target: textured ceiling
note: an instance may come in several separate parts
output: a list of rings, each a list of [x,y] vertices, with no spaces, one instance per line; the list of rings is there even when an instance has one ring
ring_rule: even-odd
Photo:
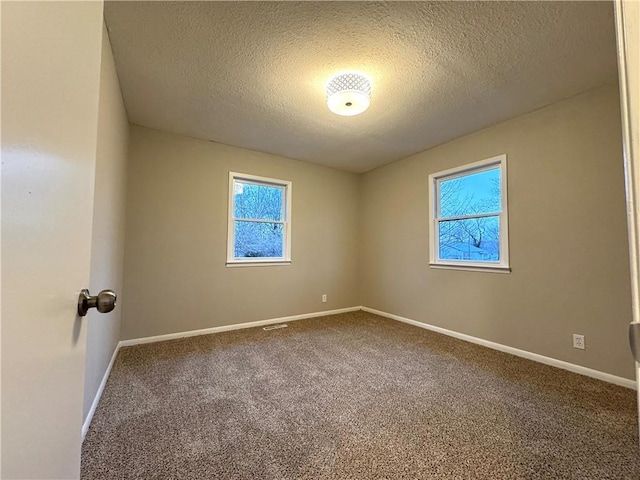
[[[130,123],[317,163],[356,172],[363,172],[600,85],[617,80],[613,8],[606,2],[118,2],[106,2],[105,14]],[[371,108],[357,117],[340,117],[327,110],[324,86],[331,74],[350,68],[367,73],[373,80]]]

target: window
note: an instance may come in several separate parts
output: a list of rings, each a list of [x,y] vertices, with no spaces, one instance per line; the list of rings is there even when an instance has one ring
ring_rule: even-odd
[[[509,272],[508,245],[507,183],[506,154],[497,157],[430,175],[429,179],[430,201],[430,266],[434,267],[497,271],[502,272]]]
[[[231,266],[253,264],[290,264],[291,212],[291,182],[231,172],[229,176],[229,212],[227,265]]]

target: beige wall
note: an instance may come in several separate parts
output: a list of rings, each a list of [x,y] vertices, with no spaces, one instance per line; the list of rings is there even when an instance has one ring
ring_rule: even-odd
[[[127,153],[129,126],[116,72],[113,56],[106,29],[103,24],[102,54],[100,84],[95,185],[91,259],[90,290],[93,295],[106,288],[114,289],[119,295],[118,303],[115,310],[107,314],[100,314],[94,308],[87,314],[87,348],[83,416],[86,419],[100,384],[119,340],[122,308],[122,293],[124,258],[125,193]]]
[[[122,340],[359,305],[365,306],[631,379],[634,371],[626,340],[630,311],[630,290],[621,151],[619,99],[616,86],[605,86],[359,176],[271,155],[136,127],[131,130],[124,296],[129,299],[124,310]],[[506,152],[509,164],[510,246],[512,274],[499,274],[428,269],[428,207],[427,176],[433,172],[494,156]],[[292,266],[235,268],[225,267],[228,170],[293,180],[293,262]],[[572,333],[585,334],[587,347],[584,352],[571,347]],[[322,292],[330,295],[327,305],[320,302]]]
[[[124,311],[121,338],[128,339],[240,323],[359,305],[357,281],[357,259],[359,179],[357,175],[281,157],[133,126],[131,130],[127,204],[124,295],[127,300]],[[292,181],[292,264],[288,266],[226,268],[228,177],[229,170]],[[322,293],[328,294],[328,303],[321,303]]]
[[[605,86],[367,173],[362,178],[362,201],[361,300],[363,305],[477,337],[628,378],[635,376],[627,342],[627,326],[631,318],[630,292],[618,86]],[[428,265],[428,174],[504,153],[508,155],[508,171],[511,274],[502,274],[430,269]],[[572,348],[572,333],[585,334],[587,348],[583,351]]]

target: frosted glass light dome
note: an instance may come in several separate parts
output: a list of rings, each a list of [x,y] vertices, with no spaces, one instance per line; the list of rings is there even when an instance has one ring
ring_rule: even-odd
[[[328,108],[333,112],[342,116],[350,116],[357,115],[365,111],[369,107],[371,91],[371,81],[368,76],[358,73],[353,72],[339,74],[329,79],[326,88]]]

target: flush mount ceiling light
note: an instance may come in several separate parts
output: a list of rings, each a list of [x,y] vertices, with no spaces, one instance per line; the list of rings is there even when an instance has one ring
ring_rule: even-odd
[[[339,115],[346,116],[351,116],[359,114],[363,112],[369,107],[371,91],[371,81],[367,75],[354,72],[349,72],[336,75],[328,80],[326,87],[328,109]]]

